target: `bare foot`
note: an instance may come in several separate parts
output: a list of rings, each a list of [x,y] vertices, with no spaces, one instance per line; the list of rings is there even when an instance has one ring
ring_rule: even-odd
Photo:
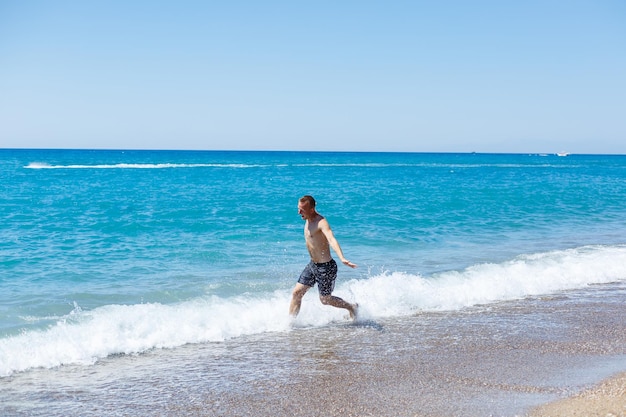
[[[358,307],[359,307],[357,303],[355,303],[351,305],[351,309],[349,310],[350,318],[353,321],[357,319],[358,311]]]

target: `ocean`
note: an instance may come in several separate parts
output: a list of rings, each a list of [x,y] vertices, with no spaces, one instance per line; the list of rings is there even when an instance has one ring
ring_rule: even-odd
[[[418,318],[457,315],[486,306],[533,303],[542,298],[594,299],[597,294],[626,294],[626,155],[360,153],[314,152],[36,150],[0,149],[0,387],[0,414],[7,415],[150,415],[143,408],[109,408],[111,397],[89,397],[88,406],[79,398],[95,372],[105,379],[131,372],[134,363],[146,379],[173,372],[168,366],[201,359],[212,366],[228,357],[221,382],[205,377],[180,383],[200,397],[204,391],[223,392],[242,378],[252,378],[248,370],[236,367],[253,346],[275,372],[266,378],[281,381],[280,364],[288,360],[272,341],[317,334],[346,338],[352,332],[382,331]],[[299,196],[313,194],[319,212],[327,218],[347,258],[359,265],[356,270],[340,265],[334,294],[359,305],[361,327],[345,320],[346,311],[321,305],[315,288],[304,297],[301,313],[294,322],[287,316],[291,290],[309,258],[303,240],[303,222],[296,210]],[[57,379],[75,382],[62,399],[45,390]],[[168,402],[148,385],[134,395],[145,403]]]

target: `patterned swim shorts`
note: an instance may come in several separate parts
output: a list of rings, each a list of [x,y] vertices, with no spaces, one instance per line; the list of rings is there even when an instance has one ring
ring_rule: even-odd
[[[317,281],[319,293],[322,296],[332,295],[331,294],[334,288],[335,281],[337,276],[337,265],[334,259],[332,259],[328,262],[322,263],[315,263],[311,261],[305,268],[301,274],[298,282],[309,287],[313,287]]]

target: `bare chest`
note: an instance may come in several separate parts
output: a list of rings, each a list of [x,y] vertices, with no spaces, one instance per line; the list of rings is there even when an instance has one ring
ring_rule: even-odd
[[[310,224],[306,224],[304,228],[304,234],[305,240],[310,241],[308,240],[314,239],[315,236],[319,230],[318,229],[315,225]]]

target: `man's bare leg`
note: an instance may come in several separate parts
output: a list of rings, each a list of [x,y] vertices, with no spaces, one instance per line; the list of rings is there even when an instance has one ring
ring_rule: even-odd
[[[304,285],[300,283],[296,283],[292,293],[292,297],[289,310],[289,314],[293,317],[297,316],[300,310],[301,304],[302,299],[305,294],[311,287]]]
[[[353,320],[356,318],[358,305],[356,304],[351,304],[340,298],[332,295],[326,296],[320,296],[320,301],[325,305],[330,305],[339,308],[343,308],[348,310],[351,319]]]

